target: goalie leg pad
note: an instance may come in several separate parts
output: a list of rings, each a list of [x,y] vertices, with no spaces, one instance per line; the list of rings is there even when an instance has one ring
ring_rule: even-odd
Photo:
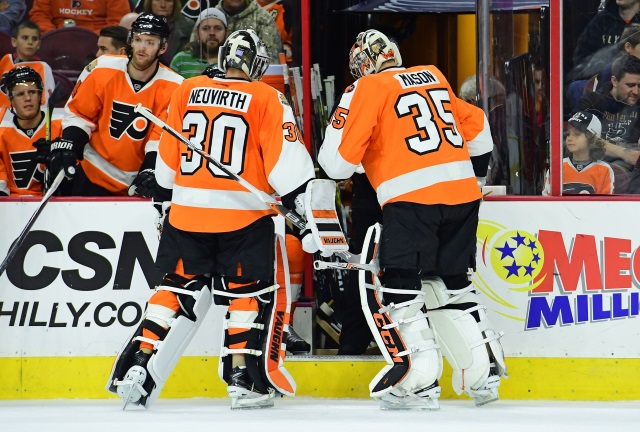
[[[476,405],[480,406],[498,399],[498,388],[500,384],[500,377],[507,377],[503,350],[499,340],[503,333],[496,331],[488,318],[484,307],[479,304],[480,300],[472,285],[459,289],[448,289],[441,278],[429,278],[422,281],[430,319],[433,324],[438,341],[445,356],[453,368],[453,387],[457,394],[465,393],[474,399]]]
[[[412,290],[405,287],[415,285],[412,277],[407,277],[407,283],[401,283],[402,277],[391,278],[401,285],[401,289],[397,289],[382,287],[377,276],[370,272],[360,272],[360,288],[362,307],[364,314],[379,347],[388,364],[376,375],[370,384],[370,395],[380,401],[381,409],[439,409],[438,400],[440,393],[438,380],[442,372],[442,359],[427,317],[422,292],[418,290]],[[381,232],[381,226],[377,224],[368,229],[360,261],[366,264],[377,257],[377,247]],[[397,304],[383,298],[385,296],[390,299],[399,300]]]
[[[121,395],[128,395],[124,405],[131,403],[149,408],[159,395],[165,383],[182,354],[194,336],[202,320],[212,304],[211,293],[203,278],[190,280],[181,278],[186,282],[181,289],[176,286],[175,280],[182,277],[174,274],[172,279],[165,278],[162,285],[158,286],[158,293],[167,291],[176,295],[182,314],[177,318],[171,317],[170,309],[148,307],[141,324],[117,356],[107,388],[108,390]],[[142,344],[150,345],[154,351],[142,368],[147,374],[142,374],[140,363],[135,361],[136,353]],[[118,386],[135,386],[142,379],[144,392],[131,392],[124,388],[118,389]],[[151,332],[158,335],[161,339],[150,339],[144,335],[152,328]]]

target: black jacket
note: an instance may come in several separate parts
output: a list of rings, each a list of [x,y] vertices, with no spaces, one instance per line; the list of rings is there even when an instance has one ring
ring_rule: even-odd
[[[573,57],[573,63],[574,69],[571,75],[571,80],[581,78],[586,79],[598,73],[606,64],[611,62],[619,53],[617,46],[623,31],[627,24],[619,15],[619,8],[615,0],[607,0],[604,10],[596,14],[579,37]],[[640,13],[633,17],[630,23],[640,23]]]

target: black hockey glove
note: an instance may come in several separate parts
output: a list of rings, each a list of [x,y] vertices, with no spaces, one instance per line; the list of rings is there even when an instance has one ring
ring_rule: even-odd
[[[64,138],[58,138],[52,142],[50,155],[49,170],[52,178],[56,178],[56,177],[60,171],[64,171],[66,178],[71,179],[74,177],[76,171],[77,157],[73,147],[73,142]]]
[[[48,166],[50,162],[50,158],[51,146],[52,143],[44,138],[41,138],[32,144],[37,150],[35,160],[39,163],[46,164],[44,165]]]
[[[144,198],[152,198],[155,192],[157,187],[157,183],[155,177],[155,169],[148,168],[140,171],[130,186],[128,190],[129,197],[136,194]]]

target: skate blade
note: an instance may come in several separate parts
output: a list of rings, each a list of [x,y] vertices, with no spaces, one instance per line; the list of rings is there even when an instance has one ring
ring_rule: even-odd
[[[148,392],[144,389],[142,385],[146,380],[147,373],[145,369],[139,366],[134,366],[127,373],[124,380],[115,382],[117,393],[122,399],[124,402],[123,410],[125,410],[129,404],[139,405],[142,398],[148,395]]]
[[[438,400],[429,399],[421,400],[415,400],[411,399],[406,401],[398,402],[394,403],[389,401],[379,400],[380,408],[382,410],[403,410],[426,411],[439,411],[440,408]]]
[[[271,392],[267,394],[262,394],[250,391],[242,387],[230,386],[227,389],[228,394],[231,399],[231,410],[240,409],[256,409],[273,407],[274,405],[275,392]]]
[[[499,400],[499,397],[497,393],[493,394],[492,394],[484,396],[477,396],[473,398],[476,406],[478,407],[489,404],[490,403]]]

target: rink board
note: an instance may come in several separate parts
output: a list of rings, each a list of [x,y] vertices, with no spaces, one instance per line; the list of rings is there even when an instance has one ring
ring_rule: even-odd
[[[473,276],[496,327],[506,332],[503,341],[511,378],[504,381],[500,396],[508,399],[639,400],[640,344],[630,343],[639,339],[640,254],[636,254],[640,241],[640,230],[635,215],[639,214],[640,202],[630,200],[610,201],[487,201],[482,204],[478,238],[477,273]],[[0,279],[0,399],[26,398],[105,397],[104,386],[113,358],[125,339],[134,331],[157,277],[152,266],[158,241],[155,229],[155,211],[148,201],[130,199],[116,200],[57,200],[48,205],[28,238],[29,247]],[[224,308],[213,307],[163,393],[163,397],[225,396],[224,387],[216,375]],[[380,361],[343,360],[290,361],[288,367],[297,381],[299,394],[332,397],[367,397],[369,381],[383,365]],[[4,256],[35,208],[35,201],[0,202],[0,218],[4,228],[0,233],[0,256]],[[442,384],[444,397],[455,397],[446,371]]]

